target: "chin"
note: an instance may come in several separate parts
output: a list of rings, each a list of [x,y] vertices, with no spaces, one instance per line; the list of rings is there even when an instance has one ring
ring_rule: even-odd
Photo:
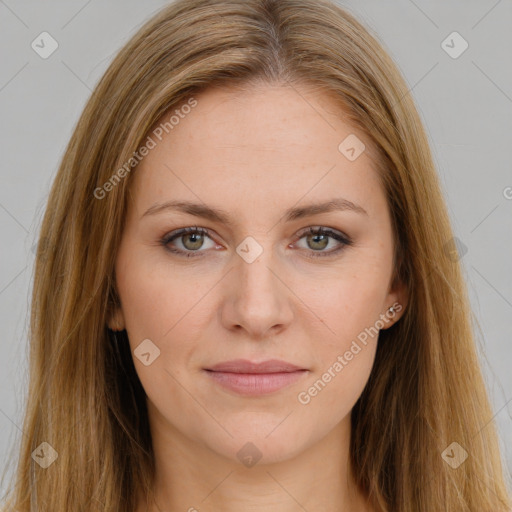
[[[291,431],[278,423],[287,415],[284,415],[269,428],[258,428],[250,423],[240,423],[236,429],[233,425],[229,430],[233,437],[225,435],[213,440],[205,440],[210,449],[233,462],[249,468],[257,464],[258,466],[278,463],[290,460],[308,448],[308,438],[311,439],[312,435],[305,437],[305,432],[301,429],[300,435],[294,435]]]

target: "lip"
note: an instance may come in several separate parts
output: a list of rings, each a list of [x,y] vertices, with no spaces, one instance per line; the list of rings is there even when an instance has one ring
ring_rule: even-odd
[[[282,360],[274,359],[268,360],[258,363],[243,359],[237,359],[220,363],[208,368],[206,370],[217,372],[241,373],[248,374],[259,374],[282,373],[292,372],[305,369]]]
[[[241,395],[260,395],[275,392],[284,388],[290,385],[298,380],[308,373],[308,370],[284,361],[275,359],[265,361],[257,363],[242,359],[238,359],[220,363],[205,369],[207,376],[224,388]]]

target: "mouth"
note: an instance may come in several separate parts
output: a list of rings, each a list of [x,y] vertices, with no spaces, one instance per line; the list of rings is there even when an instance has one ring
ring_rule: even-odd
[[[259,363],[238,359],[217,364],[211,367],[204,369],[208,377],[223,388],[241,395],[252,396],[262,395],[278,391],[292,384],[305,376],[309,371],[306,369],[281,360],[269,360]]]

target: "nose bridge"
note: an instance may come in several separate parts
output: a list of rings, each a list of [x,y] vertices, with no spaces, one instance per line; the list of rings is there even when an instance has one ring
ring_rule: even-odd
[[[229,299],[230,323],[240,325],[253,334],[257,333],[262,334],[274,326],[288,323],[291,319],[291,310],[287,295],[286,287],[279,277],[280,267],[277,256],[273,250],[270,236],[265,237],[261,236],[257,241],[255,237],[247,237],[236,247],[237,257],[231,278],[234,282],[231,299]]]
[[[276,300],[276,294],[280,293],[275,270],[277,258],[273,251],[272,244],[270,240],[270,235],[264,238],[262,236],[258,237],[259,241],[252,236],[248,236],[237,246],[236,251],[240,259],[237,263],[237,278],[240,287],[244,295],[257,299],[260,294],[268,295],[265,301]]]

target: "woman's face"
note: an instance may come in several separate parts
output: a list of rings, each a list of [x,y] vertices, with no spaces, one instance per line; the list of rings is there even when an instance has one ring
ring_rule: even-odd
[[[175,113],[174,120],[150,135],[154,143],[134,173],[127,221],[116,263],[117,286],[122,306],[110,320],[111,327],[127,330],[136,370],[147,395],[153,437],[179,439],[247,465],[261,457],[260,463],[285,460],[310,448],[338,427],[349,423],[350,413],[367,382],[374,360],[379,328],[388,328],[401,314],[385,314],[390,306],[405,305],[401,289],[390,289],[393,272],[393,237],[386,199],[370,159],[366,137],[345,122],[343,114],[328,97],[300,88],[261,86],[248,91],[213,88],[196,96],[186,107],[162,117],[163,124]],[[294,366],[247,367],[234,360],[256,363],[277,359]],[[306,232],[322,227],[326,233]],[[174,208],[162,206],[172,201]]]

